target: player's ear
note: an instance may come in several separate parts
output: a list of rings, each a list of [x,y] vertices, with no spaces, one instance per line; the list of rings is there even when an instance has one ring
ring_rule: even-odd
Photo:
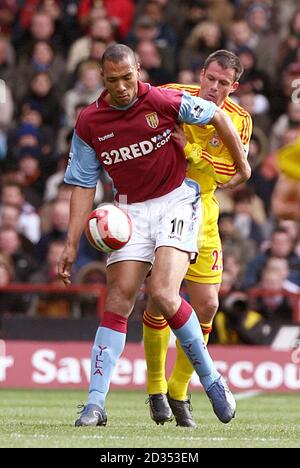
[[[137,72],[139,78],[141,72],[141,68],[140,63],[137,63]]]
[[[234,82],[231,87],[230,94],[235,92],[239,87],[240,83],[239,85],[239,82]]]

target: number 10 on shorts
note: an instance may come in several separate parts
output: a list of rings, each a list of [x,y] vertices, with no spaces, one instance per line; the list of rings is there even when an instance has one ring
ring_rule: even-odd
[[[174,218],[171,222],[172,226],[171,235],[176,235],[180,237],[182,236],[183,229],[184,225],[184,221],[181,219]]]

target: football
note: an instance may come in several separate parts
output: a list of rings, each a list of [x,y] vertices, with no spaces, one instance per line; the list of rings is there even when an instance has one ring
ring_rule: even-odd
[[[93,247],[102,252],[107,253],[118,250],[125,246],[130,239],[132,234],[132,223],[130,218],[125,211],[112,204],[102,204],[92,211],[88,219],[85,230],[85,234],[88,240]]]

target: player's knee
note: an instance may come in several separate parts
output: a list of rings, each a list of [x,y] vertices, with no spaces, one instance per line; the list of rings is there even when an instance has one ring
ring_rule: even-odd
[[[150,292],[151,296],[151,300],[154,304],[156,309],[160,310],[162,314],[166,317],[172,316],[176,311],[177,306],[178,298],[174,296],[171,292],[166,289],[160,288],[161,289],[157,289],[159,288],[155,289]]]
[[[107,295],[105,305],[105,310],[119,314],[123,316],[129,316],[132,310],[134,303],[134,294],[128,288],[119,286],[117,287],[109,287],[107,291]]]
[[[212,321],[218,310],[219,304],[218,298],[209,298],[201,304],[201,306],[197,308],[197,311],[200,321],[204,323],[208,323]]]

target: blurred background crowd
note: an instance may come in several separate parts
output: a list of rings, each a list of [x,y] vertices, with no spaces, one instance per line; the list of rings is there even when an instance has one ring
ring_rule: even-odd
[[[254,125],[249,157],[254,173],[248,183],[232,191],[218,191],[221,215],[219,223],[224,252],[224,273],[220,309],[215,324],[215,342],[270,344],[279,323],[292,323],[294,306],[288,294],[300,292],[300,248],[299,225],[296,221],[278,219],[274,211],[273,192],[280,174],[277,156],[282,148],[296,140],[300,130],[300,70],[300,0],[127,0],[0,0],[0,162],[0,287],[15,283],[57,284],[56,265],[67,230],[71,189],[63,180],[73,126],[81,109],[96,99],[103,88],[98,66],[105,47],[115,42],[124,42],[136,51],[142,67],[142,79],[154,85],[176,82],[188,84],[197,83],[204,60],[212,52],[221,48],[229,49],[239,56],[245,68],[240,87],[233,98],[252,114]],[[15,313],[53,317],[67,317],[75,313],[72,303],[61,295],[57,296],[6,293],[0,292],[0,314]],[[74,283],[105,283],[105,258],[90,246],[83,236],[74,272]],[[98,185],[96,203],[112,200],[111,183],[104,172]],[[77,315],[96,314],[95,302],[85,300]],[[141,293],[134,317],[140,322],[146,296]],[[272,293],[265,297],[248,295],[252,287],[262,288]]]

